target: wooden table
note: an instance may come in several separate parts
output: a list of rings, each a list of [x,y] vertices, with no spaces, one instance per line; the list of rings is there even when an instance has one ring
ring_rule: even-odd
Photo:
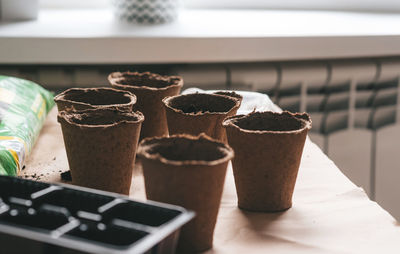
[[[287,211],[278,213],[257,213],[245,212],[237,208],[237,200],[232,171],[229,165],[225,186],[214,237],[214,248],[206,253],[347,253],[400,253],[400,226],[387,212],[374,202],[370,201],[364,191],[353,184],[350,180],[346,178],[330,159],[322,153],[320,149],[308,139],[305,146],[293,200],[293,207]],[[26,164],[26,168],[20,173],[22,177],[32,178],[52,182],[60,182],[60,172],[69,170],[60,127],[56,120],[57,109],[53,109],[50,113],[34,148]],[[145,200],[143,177],[140,166],[135,166],[130,198],[140,200]]]

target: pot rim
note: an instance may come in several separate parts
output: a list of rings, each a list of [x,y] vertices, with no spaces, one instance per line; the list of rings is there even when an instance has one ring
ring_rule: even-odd
[[[245,133],[256,134],[297,134],[302,132],[306,130],[310,130],[312,125],[312,121],[309,115],[305,112],[301,113],[292,113],[288,111],[279,112],[267,111],[258,112],[256,111],[251,112],[251,113],[243,115],[239,115],[228,117],[224,120],[222,124],[224,128],[232,128],[236,129],[241,132]],[[234,121],[251,117],[256,114],[269,114],[281,116],[286,115],[294,118],[302,123],[302,127],[298,129],[286,131],[258,130],[251,130],[239,127]]]
[[[227,115],[233,111],[239,108],[241,104],[241,100],[237,98],[230,96],[217,94],[201,93],[195,92],[197,93],[187,94],[182,94],[173,96],[169,96],[165,97],[162,101],[165,107],[179,114],[189,116],[213,115]],[[204,112],[187,113],[183,112],[183,110],[173,107],[169,105],[170,101],[180,97],[196,96],[197,95],[202,95],[214,97],[218,98],[219,97],[228,99],[235,102],[235,105],[228,110],[229,111],[219,112],[212,112],[208,111]]]
[[[125,72],[113,72],[108,75],[108,80],[111,85],[112,86],[124,90],[128,88],[139,90],[159,91],[163,91],[176,87],[182,87],[183,85],[183,81],[182,77],[178,76],[163,76],[159,74],[148,72],[142,72],[144,73],[136,72],[132,72],[129,71]],[[118,84],[117,81],[124,79],[123,75],[127,75],[125,74],[135,76],[140,76],[149,75],[151,78],[156,80],[171,81],[171,84],[166,85],[168,86],[158,88],[144,85],[145,86],[128,85]]]
[[[110,128],[118,125],[125,124],[135,124],[142,123],[145,119],[143,114],[139,111],[133,112],[128,112],[114,108],[106,108],[102,109],[95,109],[75,110],[67,109],[69,110],[63,110],[58,113],[57,118],[58,122],[62,124],[65,123],[69,124],[69,125],[83,129],[101,129]],[[137,118],[137,120],[128,120],[124,119],[113,123],[107,124],[96,124],[98,125],[80,124],[75,122],[71,120],[73,116],[87,114],[85,115],[90,115],[90,113],[100,113],[103,111],[111,111],[115,112],[116,111],[120,114],[127,115],[131,115]]]
[[[152,137],[146,138],[141,141],[138,146],[137,154],[140,158],[159,162],[163,164],[179,166],[185,166],[189,165],[194,166],[201,166],[205,165],[209,166],[213,166],[221,164],[230,160],[234,157],[234,151],[230,146],[210,137],[203,133],[197,136],[193,136],[188,134],[177,134],[169,136],[157,137]],[[186,139],[193,140],[197,141],[202,140],[216,144],[223,152],[224,156],[218,159],[209,161],[203,160],[171,160],[166,158],[159,153],[155,153],[151,154],[148,151],[148,147],[153,143],[158,144],[165,140],[171,140],[173,139]]]
[[[88,106],[91,108],[105,108],[116,107],[127,106],[136,104],[137,100],[137,99],[136,95],[131,92],[117,89],[109,87],[96,87],[94,88],[70,88],[62,92],[54,97],[54,100],[56,103],[61,102],[66,102],[74,104]],[[95,90],[99,91],[103,90],[104,91],[108,91],[118,93],[125,97],[129,98],[131,102],[116,104],[109,104],[95,105],[83,102],[71,100],[69,99],[65,99],[65,96],[70,93],[75,91],[79,91],[84,93],[90,91],[97,91]]]
[[[240,103],[243,99],[243,96],[236,92],[237,91],[231,90],[218,90],[218,91],[211,93],[213,94],[226,96],[235,98],[236,99],[240,100]]]

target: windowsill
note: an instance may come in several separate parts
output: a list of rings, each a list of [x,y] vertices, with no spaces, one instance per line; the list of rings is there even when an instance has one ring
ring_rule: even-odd
[[[363,57],[400,55],[400,15],[390,14],[356,13],[309,11],[229,10],[184,10],[176,22],[169,24],[150,26],[121,24],[113,20],[111,10],[42,10],[37,21],[32,21],[13,23],[0,23],[0,64],[55,63],[65,64],[76,63],[168,63],[203,62],[263,61],[309,59]]]

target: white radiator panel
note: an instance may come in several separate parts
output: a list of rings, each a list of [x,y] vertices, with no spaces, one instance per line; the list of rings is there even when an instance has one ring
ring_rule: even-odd
[[[370,60],[339,60],[331,62],[331,75],[330,84],[339,84],[349,82],[352,80],[356,80],[359,83],[366,83],[373,82],[376,78],[379,73],[378,72],[377,65],[376,61]]]
[[[397,87],[395,87],[393,88],[383,89],[376,92],[376,94],[373,102],[373,106],[375,107],[379,107],[387,105],[392,105],[396,104],[397,98]]]
[[[367,91],[357,91],[356,96],[356,106],[357,108],[368,107],[369,105],[372,101],[374,97],[374,91],[370,90],[365,90]]]
[[[319,134],[323,133],[323,130],[326,118],[325,117],[324,113],[320,112],[314,112],[309,114],[312,120],[312,127],[310,131],[312,133]],[[320,148],[323,148],[321,145]]]
[[[280,98],[279,103],[280,107],[286,110],[291,111],[299,111],[300,105],[300,100],[301,100],[299,96],[290,96],[286,97]]]
[[[400,164],[398,160],[400,148],[400,124],[383,128],[377,132],[376,161],[376,201],[386,209],[398,220],[400,220],[400,183],[399,185],[400,177]]]
[[[327,111],[335,111],[339,110],[348,109],[349,107],[349,100],[350,96],[349,92],[343,92],[341,93],[336,93],[328,95],[326,103],[325,108]]]
[[[305,63],[297,62],[293,63],[287,62],[280,65],[281,72],[281,76],[280,89],[284,89],[288,87],[292,87],[298,85],[302,82],[306,82],[309,88],[310,87],[316,86],[321,87],[327,82],[329,77],[328,68],[328,64],[323,62],[315,62]]]
[[[107,78],[107,73],[100,72],[98,69],[88,68],[80,68],[82,69],[78,69],[74,72],[73,79],[74,86],[94,87],[99,86],[109,86],[109,84]]]
[[[317,145],[323,150],[325,149],[323,149],[325,142],[325,136],[317,133],[309,133],[309,135],[312,141],[313,142]]]
[[[369,123],[373,113],[373,110],[369,108],[364,108],[360,109],[357,109],[355,112],[355,118],[354,127],[357,128],[365,129],[369,128]]]
[[[378,81],[389,81],[397,78],[400,74],[400,59],[381,59],[379,60],[380,66],[380,75]]]
[[[279,81],[279,75],[276,67],[271,64],[256,63],[252,64],[233,64],[229,65],[231,82],[232,86],[237,87],[240,85],[243,85],[250,88],[255,91],[260,90],[267,91],[271,90],[275,88]]]
[[[325,102],[325,98],[326,96],[322,94],[314,94],[310,95],[307,95],[306,107],[306,111],[311,112],[315,112],[320,111],[323,107]]]
[[[348,128],[348,123],[349,113],[346,109],[341,111],[336,111],[330,112],[325,114],[325,120],[323,123],[323,127],[322,129],[323,133],[327,135],[344,129]]]
[[[367,194],[371,194],[370,176],[371,160],[371,149],[372,135],[371,131],[359,129],[348,129],[348,130],[337,132],[329,136],[328,155],[342,171],[349,178],[357,185],[363,187]]]
[[[397,106],[386,106],[384,107],[380,107],[376,109],[373,115],[372,126],[373,129],[376,129],[384,127],[384,126],[394,124],[396,119],[396,112]]]
[[[44,86],[51,86],[53,83],[57,86],[65,87],[70,85],[74,83],[72,73],[67,71],[66,69],[61,67],[57,68],[40,68],[38,71],[38,79],[40,80],[40,84]]]
[[[226,88],[227,81],[227,77],[226,68],[222,65],[207,65],[205,66],[187,66],[178,68],[175,70],[176,74],[182,76],[184,80],[184,86],[189,87],[199,87],[203,89],[222,89]]]

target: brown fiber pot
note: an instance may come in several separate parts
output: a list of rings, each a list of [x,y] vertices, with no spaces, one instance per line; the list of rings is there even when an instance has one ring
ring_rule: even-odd
[[[227,117],[235,115],[240,105],[240,100],[236,98],[228,96],[213,94],[196,93],[192,94],[179,95],[165,98],[163,100],[166,112],[169,134],[184,134],[196,135],[203,133],[215,139],[226,142],[226,132],[222,125],[223,120]]]
[[[140,130],[144,117],[140,112],[126,112],[118,110],[108,109],[90,109],[79,111],[61,111],[58,115],[58,121],[61,125],[67,156],[72,178],[74,184],[86,187],[125,194],[129,194],[136,152]]]
[[[247,115],[239,115],[226,119],[223,124],[227,131],[227,135],[229,144],[235,151],[235,157],[232,161],[234,175],[238,199],[238,206],[243,209],[252,211],[265,212],[273,212],[285,210],[292,206],[292,197],[305,141],[308,131],[311,127],[311,120],[307,113],[299,114],[293,114],[289,112],[278,113],[270,112],[254,112]]]
[[[196,137],[188,135],[174,135],[170,137],[159,137],[146,139],[141,142],[138,149],[138,154],[142,162],[147,199],[179,205],[196,212],[196,218],[182,228],[178,244],[178,251],[182,253],[203,251],[212,247],[214,230],[222,194],[228,161],[233,157],[233,150],[225,144],[212,139],[203,134]]]
[[[68,108],[72,108],[76,110],[92,109],[99,108],[107,108],[109,107],[125,111],[131,112],[136,101],[136,96],[128,91],[123,91],[111,88],[100,87],[98,88],[72,88],[68,89],[54,97],[54,100],[57,105],[58,111],[62,111]]]
[[[147,137],[160,136],[168,135],[168,130],[162,99],[165,97],[179,94],[180,91],[183,85],[183,79],[178,76],[163,76],[147,72],[143,73],[133,72],[113,72],[108,77],[109,82],[113,88],[130,91],[137,96],[137,102],[134,107],[135,110],[138,110],[143,113],[146,119],[143,123],[142,131],[140,135],[140,139]]]

